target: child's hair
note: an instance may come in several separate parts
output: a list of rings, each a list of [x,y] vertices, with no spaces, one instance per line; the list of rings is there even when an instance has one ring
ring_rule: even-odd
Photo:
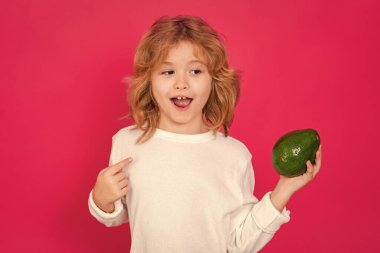
[[[158,125],[160,113],[157,103],[153,96],[151,85],[151,78],[152,70],[166,59],[169,50],[180,42],[191,42],[194,47],[194,55],[203,57],[209,73],[212,78],[212,88],[209,99],[202,111],[204,120],[209,129],[216,133],[222,125],[224,129],[224,135],[228,136],[230,126],[233,120],[233,111],[240,97],[239,76],[235,70],[229,67],[226,51],[218,33],[208,25],[205,21],[200,18],[192,16],[178,16],[174,17],[161,17],[152,25],[150,29],[142,38],[135,51],[134,64],[134,72],[132,77],[126,79],[130,86],[128,92],[129,113],[127,116],[131,117],[136,124],[136,128],[142,129],[145,132],[138,138],[137,143],[142,143],[146,141],[153,135],[155,130]]]

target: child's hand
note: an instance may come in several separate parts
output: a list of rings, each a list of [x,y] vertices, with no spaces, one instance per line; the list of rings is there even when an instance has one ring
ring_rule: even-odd
[[[307,166],[307,171],[303,174],[299,176],[290,178],[284,176],[280,176],[280,180],[285,186],[289,188],[288,190],[294,193],[301,189],[301,188],[307,184],[316,176],[319,171],[321,167],[321,161],[322,157],[321,150],[321,146],[320,146],[316,154],[315,164],[313,164],[308,160],[306,164]]]
[[[122,197],[128,193],[128,179],[126,173],[121,170],[133,160],[131,158],[127,158],[116,164],[112,166],[106,168],[100,171],[98,175],[96,183],[93,189],[93,199],[96,205],[102,210],[109,213],[114,211],[114,202]]]
[[[281,175],[277,185],[271,194],[271,200],[273,204],[279,211],[283,210],[283,209],[292,195],[306,185],[315,178],[319,171],[321,167],[321,162],[322,156],[321,145],[316,154],[315,164],[313,164],[308,160],[306,164],[307,166],[307,171],[302,175],[295,177],[289,178]]]

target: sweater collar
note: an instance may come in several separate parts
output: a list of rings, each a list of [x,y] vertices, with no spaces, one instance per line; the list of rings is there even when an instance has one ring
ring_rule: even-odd
[[[156,130],[154,134],[155,137],[157,137],[168,140],[173,141],[187,143],[197,143],[209,141],[215,138],[216,137],[211,129],[207,132],[198,134],[183,134],[171,132],[162,129],[156,128]]]

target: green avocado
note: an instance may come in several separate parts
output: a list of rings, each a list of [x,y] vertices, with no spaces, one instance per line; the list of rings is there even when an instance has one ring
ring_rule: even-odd
[[[276,171],[281,175],[288,177],[293,177],[298,176],[304,174],[307,170],[306,162],[309,160],[314,164],[315,163],[316,153],[319,147],[320,143],[320,137],[318,133],[313,129],[305,129],[301,130],[297,130],[289,132],[282,136],[275,144],[272,151],[272,163]]]

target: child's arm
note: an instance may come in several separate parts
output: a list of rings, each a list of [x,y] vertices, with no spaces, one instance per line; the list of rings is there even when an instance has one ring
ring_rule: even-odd
[[[247,174],[244,179],[245,184],[244,187],[243,206],[231,215],[231,231],[227,249],[227,252],[241,253],[246,252],[252,253],[261,250],[273,237],[275,233],[282,225],[290,220],[289,213],[285,206],[293,194],[307,184],[319,171],[321,163],[321,149],[317,154],[316,163],[313,167],[308,163],[308,173],[296,178],[290,178],[280,177],[279,182],[273,192],[269,192],[259,201],[252,195],[254,184],[254,178],[252,166],[250,162],[247,170]]]
[[[100,171],[95,185],[89,196],[88,204],[90,212],[98,221],[109,227],[112,226],[117,226],[129,221],[128,212],[121,200],[128,193],[128,179],[126,174],[122,170],[124,166],[128,165],[131,161],[131,159],[125,159],[118,163]]]
[[[285,209],[281,212],[276,209],[270,199],[271,192],[266,193],[260,201],[253,195],[254,185],[254,177],[253,168],[250,160],[246,169],[246,175],[243,175],[244,187],[242,199],[243,201],[243,205],[231,214],[231,221],[230,234],[228,242],[227,251],[229,253],[253,253],[257,252],[267,244],[271,240],[275,233],[282,225],[290,220],[289,211]]]
[[[129,221],[128,212],[126,208],[123,204],[121,200],[122,199],[117,200],[114,204],[114,211],[111,213],[105,212],[96,205],[93,199],[93,191],[91,191],[90,194],[88,202],[90,212],[98,221],[102,223],[106,226],[109,227],[116,226],[120,225]]]

